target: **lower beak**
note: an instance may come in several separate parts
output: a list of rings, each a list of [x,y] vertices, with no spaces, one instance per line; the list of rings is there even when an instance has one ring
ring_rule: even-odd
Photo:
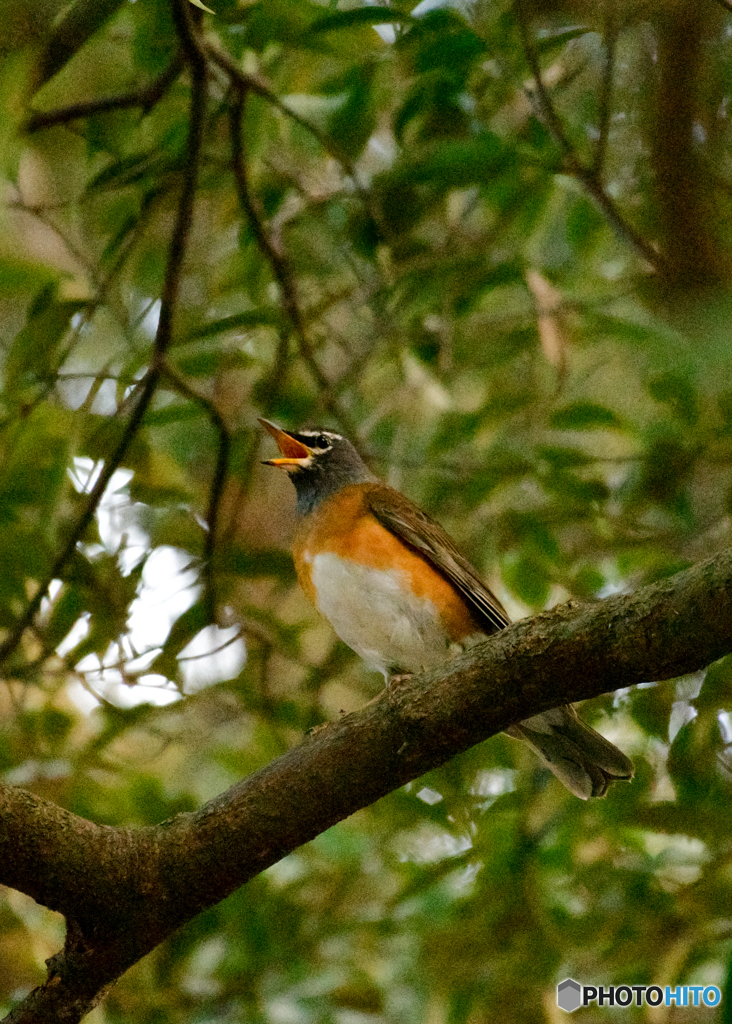
[[[291,457],[286,457],[282,458],[277,458],[266,460],[262,460],[262,464],[272,466],[279,468],[285,468],[292,466],[296,466],[301,467],[307,464],[308,460],[304,458],[300,459]]]

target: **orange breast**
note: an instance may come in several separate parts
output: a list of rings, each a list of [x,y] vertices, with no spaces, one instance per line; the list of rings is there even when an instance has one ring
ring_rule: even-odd
[[[398,571],[416,597],[431,601],[439,611],[443,627],[450,641],[457,643],[469,636],[482,632],[465,601],[454,588],[433,566],[430,562],[407,545],[379,522],[364,504],[360,485],[349,485],[321,503],[302,525],[296,537],[293,552],[296,570],[303,589],[317,607],[318,599],[311,575],[312,560],[317,554],[328,553],[375,570]]]

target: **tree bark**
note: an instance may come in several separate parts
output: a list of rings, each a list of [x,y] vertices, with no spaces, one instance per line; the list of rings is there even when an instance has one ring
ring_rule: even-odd
[[[0,784],[0,882],[23,891],[68,919],[65,949],[49,961],[49,977],[5,1018],[13,1024],[78,1021],[99,1001],[112,983],[128,968],[182,924],[338,821],[509,725],[558,704],[590,698],[621,686],[669,678],[700,669],[732,650],[732,552],[726,552],[655,585],[590,606],[573,602],[511,626],[433,672],[405,680],[361,710],[318,729],[303,742],[193,813],[182,814],[155,827],[134,829],[97,826],[27,792]]]
[[[729,280],[729,255],[718,239],[717,222],[720,214],[715,185],[710,175],[709,158],[702,158],[700,141],[694,136],[715,120],[715,92],[703,88],[708,61],[707,52],[722,15],[721,6],[699,4],[694,0],[664,0],[654,7],[658,49],[657,61],[658,85],[650,118],[652,164],[655,172],[654,192],[661,229],[661,248],[665,261],[665,285],[671,296],[690,289],[709,288]]]

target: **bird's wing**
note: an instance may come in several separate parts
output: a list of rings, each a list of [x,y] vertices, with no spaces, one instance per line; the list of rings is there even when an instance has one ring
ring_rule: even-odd
[[[421,509],[400,493],[387,485],[380,484],[367,491],[366,500],[372,512],[385,527],[408,544],[431,563],[463,596],[486,633],[492,633],[506,627],[510,621],[506,612],[500,602],[480,578],[473,566],[462,556],[445,530]]]

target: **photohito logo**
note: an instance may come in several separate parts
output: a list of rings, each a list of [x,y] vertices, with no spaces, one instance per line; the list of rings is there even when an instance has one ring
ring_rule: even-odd
[[[661,987],[656,985],[646,986],[641,985],[599,986],[584,986],[569,977],[557,985],[556,999],[558,1007],[567,1012],[572,1012],[583,1006],[594,1004],[601,1006],[654,1006],[713,1007],[721,1003],[721,990],[716,986],[682,985]]]

